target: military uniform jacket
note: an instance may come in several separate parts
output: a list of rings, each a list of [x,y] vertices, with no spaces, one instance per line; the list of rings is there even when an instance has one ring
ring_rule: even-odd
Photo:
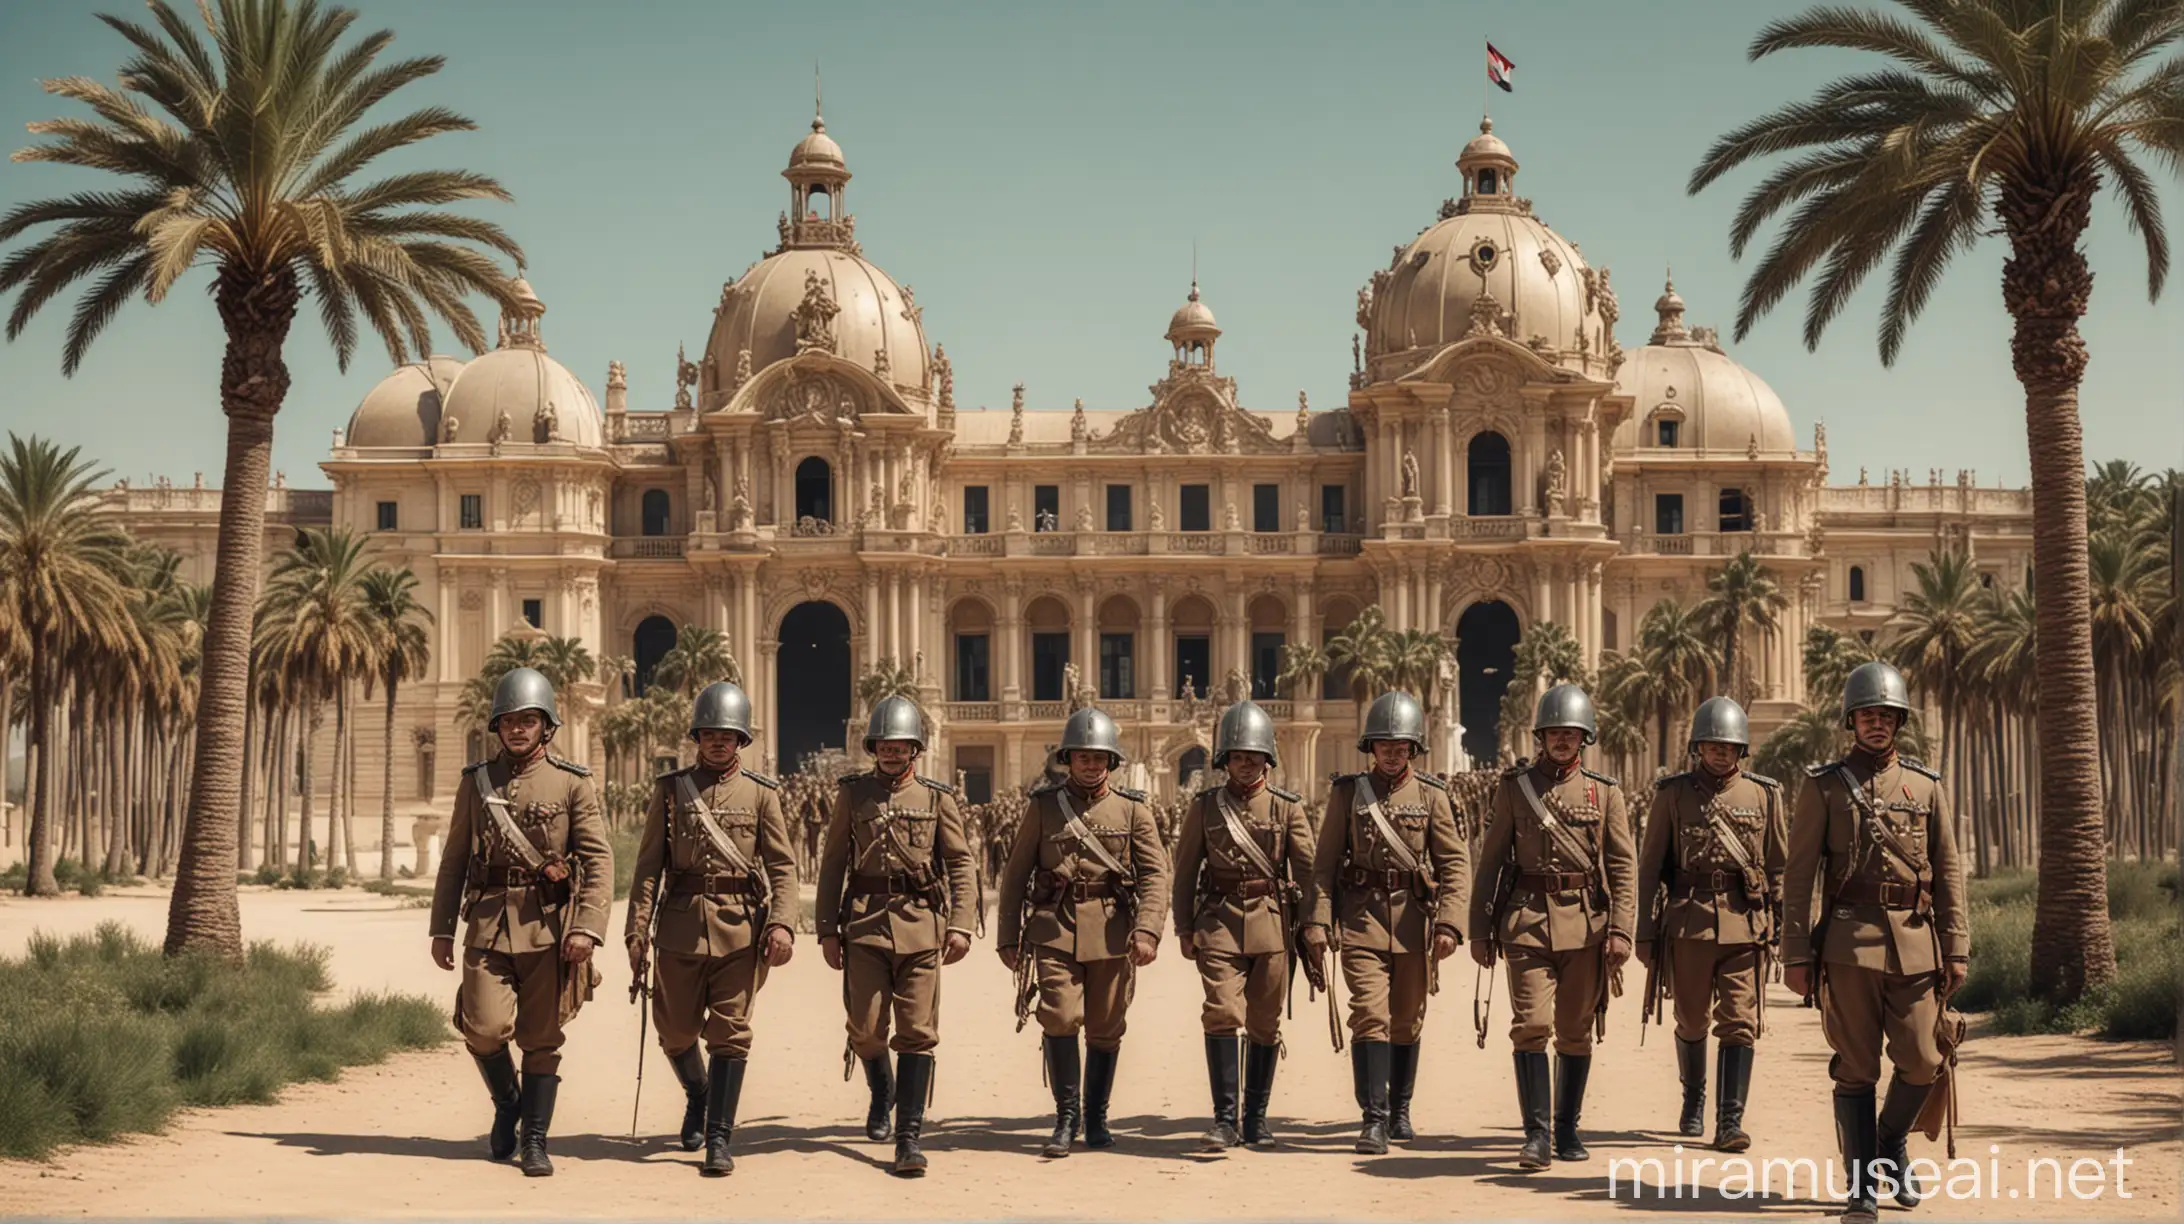
[[[760,898],[751,888],[747,877],[717,852],[677,780],[688,777],[724,835],[749,863],[764,873],[771,890],[763,924],[797,930],[799,901],[795,860],[775,780],[738,769],[724,775],[701,764],[666,774],[657,780],[642,837],[626,922],[625,939],[641,936],[659,910],[655,946],[665,952],[712,957],[732,956],[751,947],[759,935]]]
[[[1191,934],[1202,949],[1227,954],[1260,955],[1284,952],[1288,945],[1281,888],[1292,883],[1300,889],[1311,879],[1314,842],[1301,796],[1262,783],[1248,799],[1229,796],[1248,833],[1268,862],[1285,875],[1268,891],[1262,875],[1232,838],[1220,806],[1224,784],[1201,792],[1184,814],[1175,857],[1172,914],[1179,934]]]
[[[467,920],[463,946],[512,953],[550,949],[568,934],[583,933],[603,943],[613,886],[612,852],[587,768],[540,753],[520,774],[504,754],[464,769],[434,890],[429,933],[435,938],[454,936],[459,916]],[[506,843],[478,793],[473,775],[481,769],[499,796],[508,802],[510,817],[544,860],[570,862],[573,875],[563,886],[507,882],[509,870],[527,867],[523,853]],[[549,896],[561,888],[571,889],[567,901],[555,903]]]
[[[1503,948],[1561,952],[1590,946],[1612,933],[1632,938],[1637,894],[1635,854],[1624,794],[1615,779],[1577,767],[1560,779],[1545,761],[1504,772],[1494,794],[1479,863],[1479,878],[1473,896],[1473,928],[1485,929],[1501,873],[1513,867],[1519,876],[1511,882],[1493,934]],[[1587,858],[1573,859],[1544,825],[1519,789],[1519,778],[1528,773],[1544,807],[1588,850]],[[1524,875],[1585,876],[1583,886],[1550,890],[1526,884]]]
[[[1895,756],[1882,765],[1860,751],[1843,761],[1810,768],[1791,827],[1784,893],[1783,960],[1788,965],[1820,960],[1910,976],[1937,971],[1943,960],[1967,959],[1970,950],[1963,867],[1957,852],[1953,812],[1937,775],[1919,763]],[[1864,830],[1858,799],[1868,805],[1912,859],[1907,863],[1885,839],[1877,841]],[[1836,772],[1838,765],[1848,772],[1859,793],[1855,799]],[[1813,948],[1813,930],[1825,916],[1824,946]]]
[[[1427,879],[1399,880],[1400,866],[1358,798],[1360,773],[1340,776],[1334,782],[1320,827],[1306,902],[1312,923],[1326,927],[1339,922],[1342,945],[1395,954],[1427,952],[1433,928],[1445,929],[1461,939],[1468,937],[1469,848],[1458,834],[1454,811],[1443,783],[1414,769],[1392,789],[1378,774],[1370,775],[1384,814],[1426,872]],[[1380,877],[1367,885],[1343,879],[1353,869]]]
[[[1649,942],[1661,936],[1731,945],[1770,942],[1766,906],[1779,904],[1787,850],[1787,817],[1779,782],[1740,770],[1717,790],[1710,777],[1696,770],[1669,776],[1657,784],[1638,859],[1638,942]],[[1722,844],[1711,813],[1716,813],[1740,844],[1747,860],[1765,876],[1764,905],[1751,904],[1738,861]],[[1657,891],[1667,893],[1656,905]]]
[[[1110,785],[1093,799],[1068,786],[1070,803],[1109,854],[1133,873],[1139,900],[1133,920],[1113,896],[1062,897],[1036,901],[1048,892],[1034,876],[1052,874],[1081,886],[1096,888],[1109,882],[1107,873],[1094,855],[1083,852],[1069,833],[1057,798],[1067,783],[1049,783],[1032,792],[1030,806],[1020,820],[1003,876],[998,916],[998,937],[1004,947],[1018,943],[1020,934],[1031,943],[1060,951],[1081,962],[1126,956],[1130,934],[1142,930],[1158,942],[1170,899],[1168,858],[1155,819],[1142,793]],[[1022,922],[1021,910],[1028,891],[1036,902],[1027,924]]]
[[[950,929],[971,935],[978,923],[976,870],[953,787],[920,776],[896,788],[874,771],[844,776],[839,783],[824,834],[816,896],[816,928],[822,937],[835,936],[853,944],[889,947],[901,955],[940,949]],[[857,877],[889,877],[903,888],[882,895],[861,892]],[[934,908],[925,891],[935,881],[946,896],[946,909]]]

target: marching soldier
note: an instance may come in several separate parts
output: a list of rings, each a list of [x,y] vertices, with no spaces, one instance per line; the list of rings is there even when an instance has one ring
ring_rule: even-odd
[[[1728,1153],[1747,1150],[1751,1140],[1741,1127],[1756,1043],[1762,1031],[1766,961],[1780,902],[1787,834],[1780,783],[1740,768],[1750,746],[1746,712],[1728,696],[1704,701],[1694,717],[1687,745],[1696,767],[1658,781],[1639,857],[1637,956],[1649,971],[1648,983],[1665,976],[1674,1005],[1677,1053],[1683,1088],[1680,1134],[1703,1136],[1706,1075],[1706,1026],[1710,1002],[1717,1042],[1715,1148]]]
[[[865,1132],[876,1143],[890,1137],[889,1105],[893,1104],[896,1148],[892,1171],[901,1176],[923,1176],[928,1163],[919,1146],[938,1040],[938,1008],[941,968],[965,957],[979,917],[976,874],[954,788],[915,771],[924,743],[921,712],[910,699],[897,695],[879,702],[871,713],[863,746],[875,760],[875,770],[842,777],[825,834],[816,902],[822,952],[829,967],[843,972],[849,1050],[862,1060],[871,1096]],[[889,1046],[896,1052],[897,1072],[890,1074]]]
[[[999,912],[999,956],[1019,978],[1019,1001],[1035,992],[1047,1072],[1056,1103],[1056,1127],[1042,1153],[1051,1158],[1067,1157],[1080,1124],[1087,1146],[1097,1149],[1114,1145],[1106,1117],[1136,969],[1153,963],[1168,900],[1168,859],[1145,794],[1112,784],[1109,774],[1124,762],[1114,720],[1094,707],[1071,713],[1053,760],[1067,775],[1034,789],[1003,872]],[[1081,1094],[1078,1030],[1086,1034]]]
[[[1906,1208],[1922,1197],[1907,1165],[1907,1137],[1944,1065],[1935,1027],[1945,1000],[1966,978],[1970,942],[1952,807],[1936,773],[1896,752],[1896,738],[1910,710],[1906,681],[1894,667],[1874,661],[1853,670],[1844,687],[1843,718],[1855,741],[1851,753],[1840,761],[1810,767],[1791,828],[1784,892],[1783,952],[1786,985],[1821,1007],[1824,1033],[1835,1053],[1830,1063],[1838,1136],[1852,1184],[1845,1221],[1874,1221],[1878,1194],[1890,1193]],[[1876,1119],[1876,1092],[1884,1049],[1895,1070]]]
[[[1215,733],[1213,766],[1227,771],[1227,782],[1202,792],[1184,814],[1174,866],[1173,913],[1181,955],[1196,962],[1206,998],[1202,1013],[1215,1122],[1203,1140],[1206,1151],[1224,1150],[1242,1143],[1265,1147],[1275,1142],[1265,1120],[1280,1049],[1279,1025],[1289,979],[1289,938],[1301,881],[1310,879],[1314,846],[1302,797],[1268,783],[1268,770],[1279,762],[1273,721],[1260,706],[1245,700],[1224,711]],[[1238,1029],[1249,1033],[1244,1072],[1242,1130],[1238,1132]]]
[[[505,674],[496,687],[487,724],[502,746],[495,758],[465,767],[435,888],[430,923],[432,960],[443,970],[454,971],[457,917],[466,920],[454,1022],[484,1076],[496,1111],[488,1147],[493,1160],[516,1154],[520,1121],[521,1168],[527,1176],[551,1176],[547,1139],[555,1105],[563,1030],[600,980],[590,957],[607,923],[614,874],[610,847],[588,769],[547,753],[559,721],[553,687],[539,671],[519,667]],[[512,1038],[523,1051],[521,1087],[508,1045]]]
[[[742,768],[739,751],[750,743],[750,701],[740,686],[719,681],[695,698],[689,735],[697,743],[697,763],[660,777],[646,818],[624,933],[634,980],[644,982],[649,966],[658,972],[650,1003],[659,1039],[687,1096],[680,1137],[684,1151],[706,1150],[701,1173],[721,1177],[734,1171],[729,1148],[752,1039],[751,1014],[768,972],[791,959],[799,902],[795,860],[775,780]]]
[[[1445,783],[1412,767],[1427,748],[1425,711],[1414,696],[1400,691],[1383,694],[1369,707],[1357,748],[1372,758],[1369,770],[1335,778],[1318,836],[1307,906],[1311,917],[1301,936],[1307,958],[1323,964],[1333,928],[1349,998],[1354,1090],[1363,1119],[1354,1150],[1364,1154],[1385,1154],[1389,1140],[1413,1138],[1410,1115],[1428,996],[1436,986],[1435,962],[1449,957],[1467,936],[1468,847],[1460,836]]]
[[[1517,1163],[1526,1170],[1547,1168],[1555,1159],[1581,1161],[1590,1157],[1577,1132],[1597,1023],[1603,1021],[1610,984],[1631,953],[1636,891],[1634,852],[1624,796],[1617,780],[1580,767],[1581,752],[1596,739],[1595,715],[1588,694],[1573,684],[1558,684],[1539,698],[1533,727],[1540,757],[1504,772],[1493,799],[1473,896],[1474,960],[1490,970],[1497,946],[1507,958],[1515,1071],[1526,1138]],[[1552,1036],[1557,1056],[1552,1082],[1545,1050]]]

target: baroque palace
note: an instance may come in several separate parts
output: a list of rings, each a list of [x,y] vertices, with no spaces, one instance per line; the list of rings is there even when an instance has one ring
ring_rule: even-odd
[[[1195,286],[1170,319],[1149,402],[1129,410],[1029,408],[1020,385],[1008,412],[958,410],[949,353],[931,340],[912,292],[866,258],[846,203],[851,170],[818,119],[782,171],[790,194],[772,253],[724,285],[700,359],[679,361],[672,407],[631,408],[620,362],[606,370],[603,399],[549,355],[538,297],[501,319],[498,348],[468,362],[438,356],[396,369],[367,393],[321,465],[333,490],[270,490],[269,553],[302,525],[333,523],[377,535],[381,560],[413,568],[435,613],[432,678],[398,690],[396,802],[420,816],[442,805],[482,742],[456,725],[457,692],[503,632],[544,632],[635,659],[641,683],[685,623],[716,627],[733,641],[762,724],[753,757],[783,771],[820,746],[855,745],[853,678],[881,659],[916,668],[935,721],[934,761],[978,798],[1034,775],[1062,725],[1072,682],[1089,688],[1122,725],[1142,782],[1166,794],[1205,762],[1199,697],[1249,691],[1281,720],[1284,768],[1294,783],[1354,762],[1355,709],[1338,678],[1315,692],[1274,692],[1284,644],[1326,639],[1375,602],[1395,629],[1432,629],[1457,639],[1436,749],[1440,769],[1493,754],[1497,706],[1520,634],[1543,620],[1569,627],[1590,662],[1629,642],[1650,605],[1702,598],[1708,573],[1745,550],[1759,556],[1791,598],[1778,632],[1753,634],[1756,731],[1778,725],[1803,698],[1799,647],[1809,625],[1878,629],[1930,550],[1967,547],[1990,583],[2023,584],[2030,555],[2030,494],[1932,473],[1831,485],[1824,426],[1802,447],[1786,406],[1665,288],[1645,344],[1624,348],[1610,279],[1516,193],[1519,161],[1487,122],[1460,153],[1461,191],[1360,290],[1348,404],[1253,409],[1216,359],[1222,330]],[[192,580],[209,582],[218,496],[161,483],[107,494],[134,532],[184,552]],[[563,754],[599,760],[591,728],[607,696],[596,682],[564,696]],[[359,704],[363,810],[377,808],[379,703]]]

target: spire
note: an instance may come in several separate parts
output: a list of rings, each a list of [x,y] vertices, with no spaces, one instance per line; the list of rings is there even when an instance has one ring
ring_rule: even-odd
[[[1665,276],[1664,292],[1655,305],[1659,321],[1649,343],[1659,345],[1683,342],[1691,340],[1691,334],[1684,321],[1685,301],[1674,289],[1671,267]]]
[[[814,67],[814,105],[815,113],[811,129],[815,132],[825,132],[825,126],[823,116],[823,83],[819,61],[815,58]]]
[[[499,323],[498,348],[525,347],[546,351],[538,323],[547,309],[518,269],[520,274],[509,283],[510,302],[503,305]]]

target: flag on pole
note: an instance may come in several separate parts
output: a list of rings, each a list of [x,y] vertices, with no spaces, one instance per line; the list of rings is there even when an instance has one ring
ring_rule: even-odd
[[[1486,46],[1487,66],[1487,74],[1490,81],[1505,92],[1513,92],[1512,78],[1516,65],[1489,42]]]

